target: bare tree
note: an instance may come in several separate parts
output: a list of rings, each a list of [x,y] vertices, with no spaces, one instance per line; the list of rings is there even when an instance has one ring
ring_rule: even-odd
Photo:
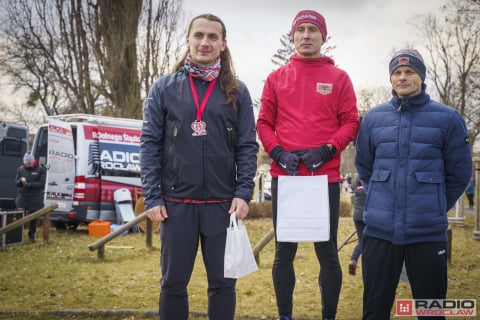
[[[115,106],[116,115],[130,117],[139,117],[141,108],[140,92],[137,62],[136,42],[139,19],[142,7],[142,2],[138,1],[120,0],[104,0],[96,2],[99,8],[99,18],[97,26],[97,33],[101,37],[103,46],[104,70],[104,75],[108,90],[104,94]]]
[[[282,35],[280,39],[281,46],[273,56],[271,59],[271,61],[275,66],[280,67],[285,65],[289,62],[290,56],[294,54],[295,52],[295,48],[292,41],[291,32]]]
[[[140,24],[139,37],[137,43],[139,48],[138,53],[140,68],[140,81],[142,89],[142,93],[146,93],[158,76],[167,73],[172,65],[180,54],[180,50],[184,41],[183,37],[186,33],[186,29],[178,31],[179,24],[184,25],[184,16],[182,12],[182,2],[177,0],[163,1],[144,0]]]
[[[356,92],[357,102],[357,107],[359,111],[360,116],[364,116],[367,111],[371,108],[377,105],[390,100],[392,96],[390,87],[375,87],[373,88],[365,88],[361,89]]]
[[[28,105],[41,104],[47,113],[51,111],[58,114],[72,112],[78,112],[94,114],[108,114],[138,118],[141,114],[142,99],[152,82],[144,82],[145,77],[152,79],[159,76],[171,59],[170,52],[175,52],[174,33],[177,24],[171,23],[180,13],[182,0],[134,1],[122,0],[5,0],[1,31],[4,41],[0,45],[0,50],[4,55],[0,62],[0,66],[5,73],[14,79],[16,88],[24,88],[29,95]],[[137,49],[151,48],[148,59],[137,53]],[[157,26],[164,26],[163,31],[157,35]],[[154,36],[146,37],[142,35],[149,32]],[[165,47],[164,51],[153,49]],[[157,68],[156,62],[162,64]]]
[[[480,133],[480,95],[479,91],[480,69],[480,10],[478,1],[472,0],[455,0],[442,7],[439,15],[428,14],[417,24],[418,30],[422,33],[431,62],[431,66],[428,70],[440,98],[440,101],[456,109],[465,117],[472,142]]]
[[[357,108],[359,112],[360,117],[363,117],[368,110],[377,105],[385,102],[390,100],[392,96],[390,87],[374,87],[372,88],[363,88],[356,91],[357,104]],[[355,144],[355,140],[353,143],[348,145],[346,149],[342,152],[341,157],[342,160],[341,165],[341,172],[344,174],[352,174],[356,172],[356,169],[354,164]]]

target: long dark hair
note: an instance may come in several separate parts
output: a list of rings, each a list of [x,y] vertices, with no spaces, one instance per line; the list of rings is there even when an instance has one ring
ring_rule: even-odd
[[[222,91],[224,91],[227,97],[226,104],[232,103],[235,108],[236,106],[236,95],[239,91],[239,82],[237,78],[236,74],[234,70],[232,59],[228,46],[227,45],[220,55],[221,63],[221,69],[219,77],[220,84]],[[222,20],[218,17],[212,14],[206,14],[199,15],[192,19],[189,25],[188,30],[187,37],[189,36],[193,25],[194,21],[201,18],[220,23],[222,27],[222,40],[226,40],[226,29],[224,24]],[[175,73],[179,71],[184,65],[185,60],[189,52],[189,47],[184,54],[177,62],[174,67],[173,72]]]

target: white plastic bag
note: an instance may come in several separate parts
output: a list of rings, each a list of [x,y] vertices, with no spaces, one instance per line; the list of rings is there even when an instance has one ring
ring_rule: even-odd
[[[231,214],[229,227],[227,229],[226,245],[225,249],[224,264],[224,277],[229,278],[238,278],[250,274],[258,269],[253,253],[246,229],[241,220],[237,220],[235,214]]]

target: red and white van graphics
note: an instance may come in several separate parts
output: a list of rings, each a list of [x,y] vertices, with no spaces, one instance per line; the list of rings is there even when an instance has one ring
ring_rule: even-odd
[[[136,120],[86,115],[61,116],[51,117],[47,126],[40,127],[34,142],[34,154],[40,162],[44,161],[47,168],[46,205],[55,202],[59,205],[58,209],[51,214],[51,218],[59,227],[66,223],[75,226],[82,222],[90,222],[98,219],[116,222],[115,205],[113,195],[117,189],[126,188],[130,190],[133,201],[142,193],[140,178],[140,163],[139,146],[141,130],[141,120]],[[48,141],[45,154],[41,153],[42,137]]]

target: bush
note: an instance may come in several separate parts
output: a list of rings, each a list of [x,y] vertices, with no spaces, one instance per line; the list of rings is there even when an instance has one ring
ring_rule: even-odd
[[[340,202],[339,216],[342,217],[350,217],[352,216],[353,206],[351,202],[343,199],[341,199]]]
[[[249,211],[248,218],[254,218],[252,219],[261,218],[271,218],[272,216],[272,205],[271,201],[255,202],[251,201],[249,205]]]

